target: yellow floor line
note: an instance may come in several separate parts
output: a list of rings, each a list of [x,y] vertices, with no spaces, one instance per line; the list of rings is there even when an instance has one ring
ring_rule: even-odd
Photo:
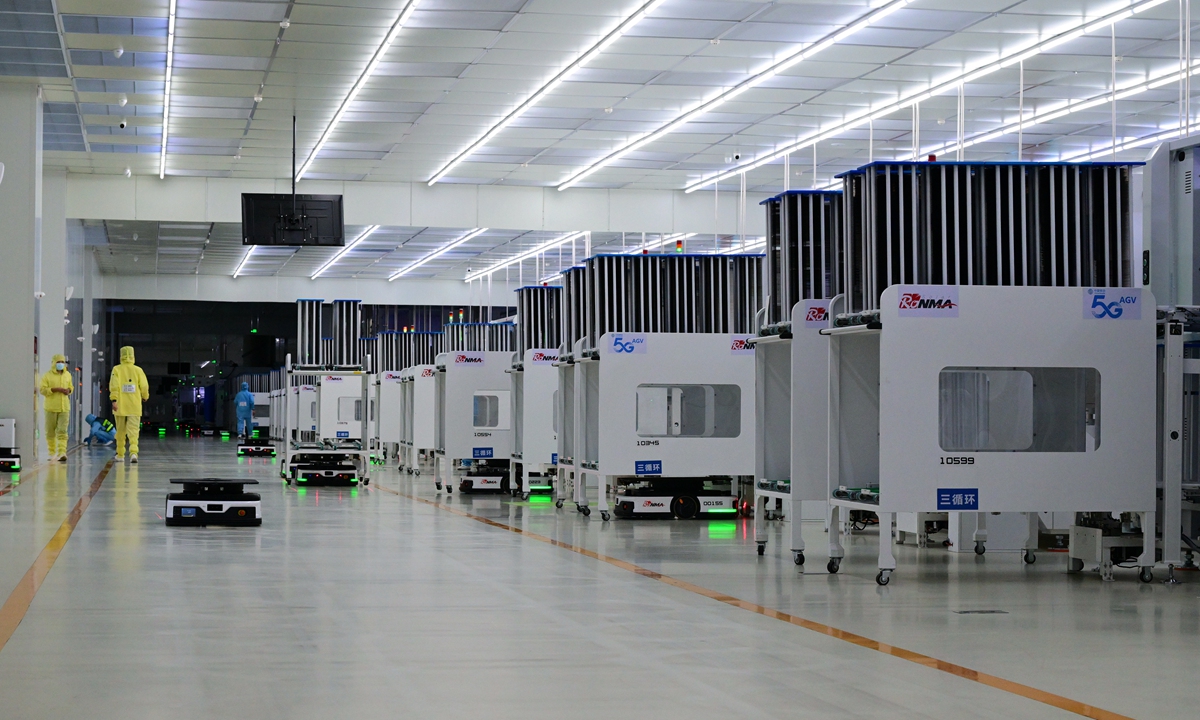
[[[22,621],[36,594],[91,501],[98,492],[113,464],[110,459],[96,476],[88,490],[83,494],[29,569],[11,593],[0,610],[0,650],[1,652]]]
[[[875,640],[831,626],[743,600],[641,567],[635,564],[461,510],[437,501],[419,497],[377,484],[378,489],[510,532],[580,554],[631,572],[722,603],[784,622],[859,646],[943,672],[1095,720],[1133,720],[1128,717],[1049,692]]]

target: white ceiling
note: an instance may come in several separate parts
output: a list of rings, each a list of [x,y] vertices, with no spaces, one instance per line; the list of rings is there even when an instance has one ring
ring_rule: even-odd
[[[87,245],[93,248],[98,270],[104,274],[137,275],[233,275],[246,253],[238,223],[183,223],[76,220]],[[331,278],[385,279],[468,233],[464,230],[438,228],[380,227],[320,276]],[[489,230],[404,275],[413,278],[463,279],[469,270],[482,270],[565,235],[560,233]],[[340,248],[294,248],[257,246],[242,270],[244,276],[310,277],[339,252]],[[530,259],[495,273],[492,282],[530,283],[559,272],[584,256],[589,246],[583,236],[552,249],[536,260]],[[654,252],[675,250],[674,236],[626,233],[592,233],[590,247],[593,253],[630,252],[646,245]],[[732,251],[741,247],[736,235],[709,235],[682,236],[684,252]],[[347,244],[368,229],[364,225],[346,227]],[[761,242],[761,238],[747,238],[748,243]],[[672,240],[661,248],[656,246],[665,239]]]
[[[430,177],[641,5],[641,0],[420,0],[415,11],[313,165],[306,178],[422,182]],[[579,187],[678,189],[779,148],[1094,18],[1130,5],[1134,0],[918,0],[585,179]],[[656,129],[692,106],[746,79],[805,44],[825,38],[884,3],[859,0],[667,0],[448,175],[444,182],[554,186],[638,135]],[[299,154],[304,160],[395,21],[405,0],[179,0],[167,174],[286,179],[290,174],[291,116],[297,113]],[[48,165],[73,172],[158,174],[168,0],[57,0],[24,0],[0,5],[0,75],[33,75],[46,84]],[[1031,58],[1023,64],[1026,115],[1110,92],[1112,40],[1106,28]],[[912,148],[913,114],[907,108],[874,122],[872,146],[865,126],[819,143],[815,181],[811,148],[792,157],[790,187],[821,185],[868,160],[909,156]],[[1179,69],[1179,3],[1168,2],[1115,24],[1117,88]],[[153,258],[159,272],[231,272],[241,258],[236,228],[157,229],[160,246]],[[1024,159],[1056,160],[1107,147],[1113,134],[1109,104],[1024,128]],[[1021,70],[1013,65],[965,87],[965,137],[991,132],[1017,119]],[[464,231],[387,227],[338,272],[384,273]],[[1179,125],[1177,82],[1117,102],[1117,138],[1142,138]],[[919,129],[922,149],[955,141],[959,98],[951,92],[921,103]],[[303,275],[321,265],[321,251],[270,250],[250,264]],[[463,247],[493,253],[546,241],[546,237],[489,232]],[[1015,160],[1018,138],[1012,132],[967,149],[970,160]],[[777,161],[746,174],[749,191],[777,192],[783,188],[783,165]],[[193,246],[201,234],[210,241],[203,261]],[[1143,159],[1146,146],[1121,152],[1121,159]],[[442,269],[461,272],[466,256]],[[126,252],[118,238],[113,257]]]

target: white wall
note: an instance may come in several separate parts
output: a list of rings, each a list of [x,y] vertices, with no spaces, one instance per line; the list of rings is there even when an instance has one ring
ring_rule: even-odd
[[[462,228],[484,227],[513,230],[620,232],[684,232],[734,234],[738,231],[738,199],[735,192],[718,193],[719,209],[711,190],[686,194],[680,190],[608,190],[519,187],[410,183],[302,181],[297,192],[343,194],[346,224]],[[291,192],[288,181],[211,178],[168,178],[70,174],[67,178],[66,218],[195,222],[240,222],[242,192]],[[763,235],[765,220],[758,203],[767,196],[758,194],[746,197],[746,235]]]
[[[358,299],[369,304],[424,304],[441,305],[464,304],[470,301],[468,284],[459,280],[401,279],[391,282],[381,280],[322,278],[315,281],[305,277],[238,277],[207,275],[135,275],[131,276],[99,275],[94,280],[93,292],[98,299],[193,300],[239,302],[293,302],[301,298],[338,299]],[[496,304],[504,303],[502,294],[498,289],[494,296]]]

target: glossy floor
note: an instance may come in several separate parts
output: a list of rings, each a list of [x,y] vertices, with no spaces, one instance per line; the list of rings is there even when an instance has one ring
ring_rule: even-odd
[[[934,669],[756,613],[408,497],[438,498],[430,480],[379,469],[369,488],[295,490],[279,482],[272,461],[236,459],[231,444],[204,440],[144,440],[140,466],[113,466],[0,655],[1,718],[524,718],[1063,718],[1079,716],[1024,696]],[[824,573],[825,536],[820,523],[806,524],[810,573],[801,573],[778,541],[788,526],[774,522],[767,557],[756,558],[747,521],[603,521],[543,502],[454,494],[448,506],[612,557],[721,593],[1127,716],[1147,718],[1192,717],[1193,664],[1200,637],[1200,586],[1191,574],[1179,585],[1139,584],[1131,571],[1106,584],[1095,574],[1067,575],[1063,556],[1044,554],[1030,567],[1016,555],[955,555],[938,548],[897,547],[898,570],[888,588],[875,586],[875,535],[854,536],[839,575]],[[70,463],[38,469],[0,496],[0,600],[16,587],[110,457],[98,450],[72,454]],[[265,523],[253,529],[165,528],[161,516],[169,478],[201,475],[260,479]]]

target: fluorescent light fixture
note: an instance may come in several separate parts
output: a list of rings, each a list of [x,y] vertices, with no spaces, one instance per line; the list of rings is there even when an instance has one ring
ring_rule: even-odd
[[[405,4],[382,43],[378,48],[364,70],[343,101],[296,175],[297,181],[303,178],[349,108],[379,65],[401,30],[416,8],[419,0],[406,0]]]
[[[892,0],[847,26],[828,35],[819,41],[794,48],[780,60],[759,71],[743,82],[691,108],[658,129],[629,141],[598,161],[576,172],[557,187],[560,191],[570,188],[587,177],[623,157],[670,133],[730,100],[842,41],[912,3],[914,0]]]
[[[390,282],[420,267],[454,249],[458,247],[488,230],[488,228],[478,228],[469,232],[465,235],[455,240],[443,247],[429,254],[417,261],[398,271],[388,278]]]
[[[316,279],[339,260],[363,242],[373,233],[379,229],[380,225],[373,225],[368,228],[323,265],[312,275],[310,279]]]
[[[164,88],[163,111],[159,171],[159,178],[164,180],[168,137],[169,122],[173,75],[173,67],[177,0],[170,0],[168,12],[168,28],[166,62]]]
[[[896,101],[876,110],[869,111],[849,120],[731,169],[694,182],[685,187],[685,192],[689,193],[758,168],[827,139],[839,136],[850,130],[855,129],[953,89],[961,85],[976,81],[1001,69],[1011,66],[1091,32],[1106,28],[1122,20],[1162,4],[1168,0],[1133,0],[1126,7],[1092,20],[1087,20],[1048,39],[1025,49],[1013,51],[977,68],[936,84],[925,90]]]
[[[501,269],[520,262],[548,251],[566,243],[584,236],[586,232],[572,232],[549,241],[511,258],[497,263],[483,270],[476,271],[467,275],[464,281],[469,282],[489,275]]]
[[[633,249],[625,250],[622,254],[640,254],[644,251],[653,250],[676,242],[680,240],[686,240],[698,234],[696,233],[677,233],[663,236],[656,240],[650,241]]]
[[[1145,137],[1119,140],[1115,147],[1111,144],[1097,150],[1091,150],[1072,156],[1062,157],[1061,160],[1071,162],[1084,162],[1111,156],[1114,152],[1118,152],[1172,139],[1182,136],[1184,132],[1183,127],[1176,127],[1168,130],[1159,132]]]
[[[1105,91],[1092,97],[1066,101],[1051,108],[1028,115],[1024,119],[1008,123],[993,130],[964,139],[963,146],[965,148],[991,141],[1016,132],[1023,125],[1025,129],[1035,125],[1056,120],[1077,112],[1109,104],[1113,99],[1113,92]],[[1117,90],[1115,97],[1117,101],[1128,99],[1141,93],[1179,81],[1186,73],[1176,70],[1154,76],[1149,79]],[[958,145],[956,141],[921,151],[919,158],[931,154],[938,155],[955,150]],[[1191,74],[1196,74],[1200,69],[1200,61],[1192,65]],[[1118,150],[1127,143],[1121,140],[1118,144]],[[1111,146],[1102,152],[1111,152]],[[1091,150],[1082,154],[1091,156]]]
[[[233,274],[233,278],[237,278],[241,274],[245,267],[247,262],[253,254],[257,246],[251,245],[246,252]]]
[[[455,167],[479,150],[500,132],[555,89],[571,75],[592,60],[666,0],[651,0],[645,3],[566,67],[543,85],[515,109],[491,127],[479,138],[434,174],[427,184],[431,186],[438,182]]]
[[[718,254],[734,255],[744,253],[755,254],[765,249],[766,241],[766,237],[758,237],[748,241],[744,244],[735,245],[720,251]]]

